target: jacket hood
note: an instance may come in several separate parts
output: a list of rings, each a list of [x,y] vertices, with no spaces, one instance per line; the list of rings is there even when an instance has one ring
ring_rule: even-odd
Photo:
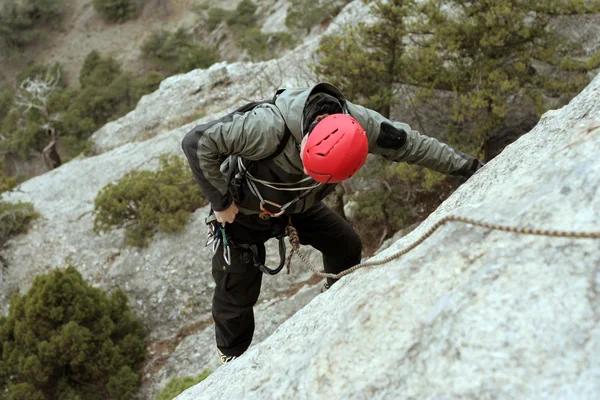
[[[280,94],[275,103],[278,108],[281,112],[286,123],[296,141],[300,143],[303,137],[302,124],[303,113],[310,96],[316,93],[326,93],[338,99],[344,107],[346,100],[341,91],[331,84],[322,82],[308,88],[289,88]]]

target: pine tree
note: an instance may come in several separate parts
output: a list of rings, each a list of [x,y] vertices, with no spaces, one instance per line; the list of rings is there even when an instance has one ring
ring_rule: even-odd
[[[453,0],[429,0],[418,6],[418,16],[409,28],[414,45],[409,56],[408,81],[420,87],[425,98],[432,95],[435,89],[452,91],[455,95],[451,110],[453,123],[449,131],[451,143],[474,154],[480,153],[484,143],[504,121],[512,101],[524,93],[539,114],[545,110],[543,95],[568,100],[589,83],[588,71],[600,66],[600,52],[583,60],[580,46],[561,37],[554,23],[557,16],[599,12],[600,3],[577,0],[479,0],[475,1]]]
[[[346,29],[340,35],[326,36],[321,42],[317,53],[320,57],[319,63],[315,66],[315,71],[322,79],[337,85],[348,98],[378,111],[387,117],[395,100],[395,86],[405,81],[405,63],[403,59],[406,47],[403,38],[406,34],[406,18],[411,11],[412,3],[404,0],[375,0],[370,13],[377,18],[377,22],[369,24],[361,24]]]
[[[8,400],[45,399],[129,399],[134,395],[139,384],[138,368],[143,360],[145,351],[144,330],[139,322],[130,312],[125,294],[118,289],[108,297],[104,292],[85,283],[75,267],[71,266],[63,270],[57,269],[47,274],[36,277],[29,291],[24,295],[15,294],[12,298],[8,317],[0,317],[0,391],[8,390]]]
[[[135,17],[137,13],[137,8],[138,0],[93,0],[92,4],[94,8],[106,21],[113,22],[123,22]]]

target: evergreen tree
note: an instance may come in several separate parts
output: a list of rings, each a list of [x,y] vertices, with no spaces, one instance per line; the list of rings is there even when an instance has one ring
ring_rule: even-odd
[[[337,85],[347,96],[350,100],[359,102],[382,113],[385,117],[389,117],[390,109],[395,100],[394,86],[405,81],[405,63],[403,59],[405,48],[403,38],[406,33],[405,20],[411,10],[412,3],[405,0],[373,1],[371,13],[377,18],[377,22],[370,24],[363,23],[345,30],[340,35],[326,36],[321,42],[317,53],[320,57],[319,63],[315,66],[315,72],[323,79]]]
[[[91,399],[129,399],[134,395],[139,384],[138,370],[144,358],[145,346],[144,340],[145,334],[141,324],[130,312],[125,294],[118,289],[108,297],[104,292],[85,283],[79,273],[72,265],[63,270],[56,269],[48,274],[36,277],[29,291],[24,295],[15,294],[12,298],[8,317],[0,317],[0,388],[9,390],[7,399],[14,400]]]
[[[543,96],[560,97],[567,101],[589,83],[588,71],[600,65],[600,52],[587,59],[581,59],[580,45],[563,39],[552,22],[558,16],[600,12],[600,3],[577,0],[479,0],[475,1],[453,0],[429,0],[418,6],[418,15],[410,29],[415,46],[410,53],[409,82],[423,88],[422,93],[426,99],[436,89],[452,91],[455,95],[451,110],[453,123],[449,131],[451,143],[474,154],[481,154],[482,145],[504,121],[512,100],[523,94],[529,98],[539,114],[545,110]]]
[[[137,15],[137,10],[138,0],[93,0],[92,4],[94,8],[106,21],[113,22],[123,22],[133,18]]]
[[[158,31],[154,31],[152,35],[147,39],[142,48],[142,58],[151,62],[155,68],[159,69],[169,75],[188,72],[196,68],[207,68],[219,60],[219,55],[217,51],[214,47],[203,45],[194,41],[191,34],[187,32],[185,28],[179,28],[176,32]]]
[[[0,44],[7,48],[21,48],[40,37],[43,29],[48,26],[58,26],[61,19],[64,7],[63,0],[5,0],[1,6],[0,11]]]

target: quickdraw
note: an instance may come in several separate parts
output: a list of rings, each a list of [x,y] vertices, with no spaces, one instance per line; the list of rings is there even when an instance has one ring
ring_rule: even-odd
[[[222,242],[223,245],[223,257],[227,265],[231,265],[231,252],[229,244],[227,237],[225,233],[225,225],[218,223],[215,215],[211,213],[205,220],[205,221],[209,228],[207,231],[207,240],[205,246],[207,248],[212,243],[213,254],[216,253]]]

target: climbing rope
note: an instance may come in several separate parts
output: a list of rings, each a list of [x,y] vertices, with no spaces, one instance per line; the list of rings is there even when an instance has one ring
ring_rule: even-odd
[[[429,237],[441,226],[446,223],[451,221],[460,222],[489,229],[522,234],[556,237],[577,238],[591,238],[596,239],[600,238],[600,232],[583,232],[551,230],[544,230],[532,228],[513,227],[509,226],[488,223],[473,219],[453,215],[449,215],[441,219],[437,222],[415,241],[403,249],[381,260],[363,262],[337,274],[329,273],[316,269],[304,255],[299,252],[300,246],[300,242],[297,230],[292,226],[290,218],[286,231],[292,248],[287,260],[288,274],[293,254],[295,253],[316,275],[327,278],[339,279],[344,276],[364,267],[377,266],[385,264],[398,258],[412,250]]]

